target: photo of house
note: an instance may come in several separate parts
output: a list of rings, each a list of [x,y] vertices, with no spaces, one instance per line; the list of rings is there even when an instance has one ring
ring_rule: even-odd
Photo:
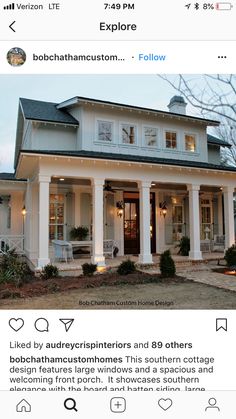
[[[235,243],[234,214],[234,196],[236,180],[236,167],[222,162],[221,150],[230,150],[231,145],[226,139],[211,133],[220,127],[220,120],[196,115],[189,111],[190,104],[179,94],[173,94],[166,102],[166,110],[129,103],[95,97],[73,96],[59,102],[23,97],[17,97],[18,114],[16,122],[16,135],[14,159],[14,172],[0,172],[0,232],[1,252],[14,248],[19,253],[25,255],[30,267],[37,272],[52,263],[81,269],[81,251],[87,261],[97,265],[98,269],[104,269],[116,255],[120,260],[135,256],[140,266],[152,265],[158,255],[169,248],[174,255],[181,238],[190,237],[188,260],[195,263],[217,251],[223,259],[225,250]]]
[[[231,147],[228,143],[206,133],[207,126],[217,126],[220,122],[191,116],[186,113],[186,104],[181,96],[173,96],[169,104],[169,112],[165,112],[91,98],[76,97],[58,104],[26,99],[19,100],[15,162],[15,174],[0,174],[1,184],[2,241],[6,236],[17,236],[17,246],[21,247],[35,267],[42,267],[50,262],[49,252],[51,239],[70,240],[70,229],[75,225],[85,225],[89,231],[89,238],[93,240],[93,250],[92,261],[103,267],[105,263],[103,252],[103,239],[111,239],[118,243],[119,255],[139,254],[139,261],[144,264],[152,263],[152,253],[159,253],[177,243],[182,236],[190,236],[191,247],[189,257],[194,260],[202,259],[202,251],[215,236],[222,236],[225,231],[225,248],[231,246],[235,241],[234,230],[233,197],[236,173],[236,169],[220,165],[220,147]],[[19,217],[25,208],[24,223],[24,237]],[[117,203],[121,203],[121,211],[118,215]],[[222,209],[224,201],[224,218]]]

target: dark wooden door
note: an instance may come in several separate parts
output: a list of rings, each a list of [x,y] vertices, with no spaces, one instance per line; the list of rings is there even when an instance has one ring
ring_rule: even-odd
[[[139,199],[133,198],[125,198],[124,202],[125,206],[124,211],[124,254],[139,254],[140,250],[140,245],[139,222]]]

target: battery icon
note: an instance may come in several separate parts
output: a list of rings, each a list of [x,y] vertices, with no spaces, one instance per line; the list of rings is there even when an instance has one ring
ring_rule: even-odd
[[[230,11],[233,7],[233,5],[231,3],[227,2],[218,2],[220,3],[216,3],[216,10],[223,11],[228,11],[228,10]]]

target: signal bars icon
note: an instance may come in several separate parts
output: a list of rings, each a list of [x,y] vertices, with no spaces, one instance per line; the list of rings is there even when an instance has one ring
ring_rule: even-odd
[[[10,4],[3,7],[4,10],[14,10],[15,8],[15,3],[10,3]]]

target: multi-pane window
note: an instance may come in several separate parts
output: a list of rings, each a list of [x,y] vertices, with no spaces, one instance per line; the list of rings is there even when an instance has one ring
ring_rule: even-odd
[[[64,238],[64,227],[65,223],[64,216],[64,195],[62,194],[50,194],[49,215],[49,239],[51,240],[56,239],[63,240]]]
[[[204,240],[212,238],[212,212],[211,201],[208,199],[202,199],[201,202],[201,239]]]
[[[145,127],[144,130],[145,142],[145,146],[152,147],[156,147],[157,145],[157,129],[155,128],[149,127]]]
[[[135,144],[136,142],[136,126],[131,124],[122,124],[122,143],[125,144]]]
[[[98,121],[98,140],[104,142],[112,142],[112,135],[113,127],[113,123],[108,121]]]
[[[166,148],[171,149],[177,149],[177,133],[175,132],[171,132],[167,131],[165,134]]]
[[[173,231],[172,229],[173,235],[173,240],[174,242],[178,241],[182,238],[184,231],[183,233],[184,222],[184,218],[183,205],[173,205],[172,210],[172,223]]]
[[[196,140],[195,135],[193,135],[185,134],[185,149],[186,151],[195,152],[196,150]]]

